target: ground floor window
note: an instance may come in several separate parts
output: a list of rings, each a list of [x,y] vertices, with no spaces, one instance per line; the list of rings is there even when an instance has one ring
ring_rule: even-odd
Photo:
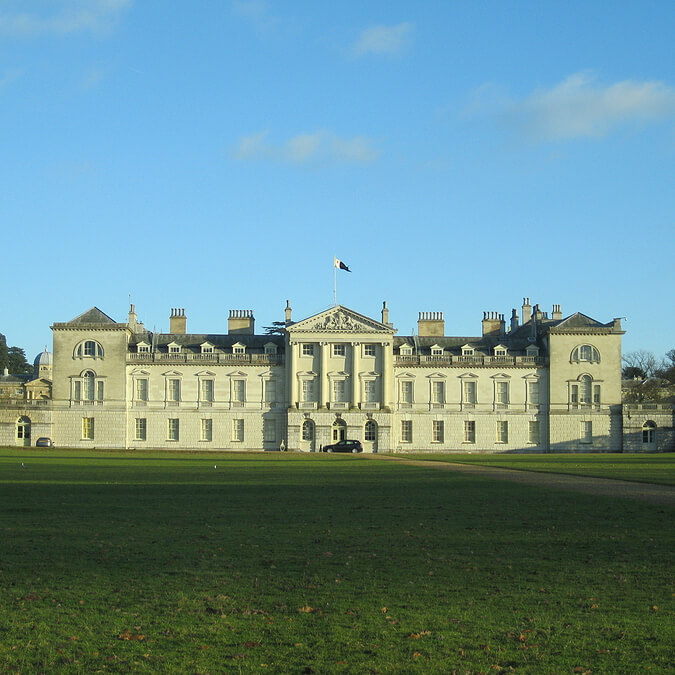
[[[276,424],[275,420],[271,419],[263,419],[263,440],[266,442],[276,442]]]
[[[244,442],[244,419],[234,419],[232,426],[232,441],[237,442]]]
[[[496,442],[505,444],[508,443],[508,421],[497,421],[496,426]]]
[[[373,420],[368,420],[365,425],[364,433],[364,437],[365,441],[370,442],[375,442],[377,439],[377,423]]]
[[[310,442],[314,440],[314,423],[310,420],[304,420],[302,427],[302,441]]]
[[[401,442],[408,443],[412,442],[413,433],[411,420],[401,420]]]
[[[86,417],[82,419],[82,438],[86,440],[94,440],[94,417]]]
[[[435,443],[444,443],[444,421],[434,420],[432,424],[432,441]]]
[[[655,438],[656,424],[652,421],[648,421],[643,425],[642,434],[642,440],[643,444],[655,444]]]
[[[528,442],[532,444],[538,444],[540,439],[540,429],[538,421],[529,421],[528,430]]]
[[[140,441],[145,441],[147,437],[147,418],[136,418],[135,423],[135,440]]]
[[[213,431],[213,420],[209,418],[205,418],[201,420],[200,441],[212,441]]]
[[[471,420],[464,420],[464,442],[467,443],[472,443],[472,444],[476,442],[476,432],[475,421]]]
[[[593,440],[592,423],[591,421],[581,421],[581,442],[587,444],[591,444]]]
[[[179,419],[175,418],[169,418],[168,421],[168,425],[167,436],[168,440],[173,441],[179,441]]]

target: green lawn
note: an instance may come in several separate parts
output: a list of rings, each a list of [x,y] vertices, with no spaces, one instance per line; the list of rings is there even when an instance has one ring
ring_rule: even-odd
[[[252,455],[142,455],[31,450],[0,450],[0,673],[453,673],[667,673],[675,666],[673,623],[673,509],[625,500],[576,495],[366,457],[269,453]]]
[[[675,485],[675,453],[643,454],[485,454],[446,454],[410,453],[402,456],[418,459],[481,465],[520,470],[548,472],[608,478],[642,482]]]

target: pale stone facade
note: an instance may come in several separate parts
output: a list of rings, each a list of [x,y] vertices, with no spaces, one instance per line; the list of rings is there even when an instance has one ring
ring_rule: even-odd
[[[514,308],[508,328],[502,314],[484,312],[480,337],[447,337],[442,312],[420,312],[416,335],[398,336],[385,303],[377,320],[339,305],[295,323],[289,304],[275,334],[255,334],[253,311],[232,310],[227,333],[189,334],[184,309],[171,311],[169,333],[147,332],[132,307],[127,321],[120,324],[95,307],[69,322],[53,324],[52,400],[18,401],[0,410],[0,444],[19,444],[19,424],[33,424],[32,438],[49,435],[58,447],[209,450],[297,450],[311,452],[342,438],[360,439],[366,452],[575,452],[622,451],[625,433],[629,434],[626,451],[655,451],[672,442],[672,412],[658,418],[626,420],[621,407],[621,325],[618,319],[603,324],[577,312],[565,318],[557,304],[549,316],[525,300],[519,313]]]

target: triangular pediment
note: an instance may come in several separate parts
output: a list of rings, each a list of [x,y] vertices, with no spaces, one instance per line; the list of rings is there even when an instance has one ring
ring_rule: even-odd
[[[110,317],[96,307],[94,307],[81,314],[68,322],[69,325],[90,324],[115,324],[116,322]]]
[[[603,324],[582,313],[578,312],[566,318],[556,325],[556,329],[570,329],[603,327]]]
[[[394,331],[390,326],[360,314],[343,306],[339,305],[330,309],[298,322],[288,328],[289,334],[314,332],[325,333],[380,333],[392,335]]]

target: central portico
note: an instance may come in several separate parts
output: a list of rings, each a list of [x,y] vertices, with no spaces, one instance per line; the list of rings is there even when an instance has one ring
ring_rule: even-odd
[[[298,322],[287,325],[288,415],[288,446],[311,451],[343,438],[364,438],[364,451],[376,452],[380,442],[388,447],[390,431],[390,414],[394,398],[393,374],[393,339],[395,331],[387,321],[387,307],[383,307],[383,321],[377,321],[340,305]]]

